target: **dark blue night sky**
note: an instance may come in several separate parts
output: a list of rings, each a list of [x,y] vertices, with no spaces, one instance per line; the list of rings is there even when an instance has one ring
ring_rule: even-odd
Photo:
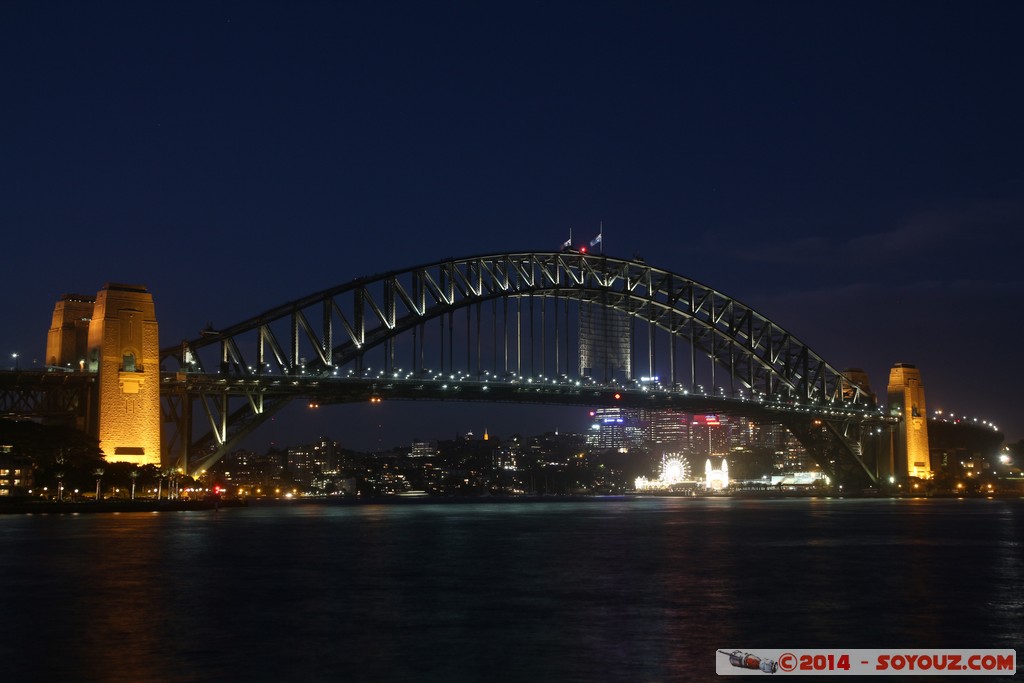
[[[633,2],[397,3],[295,2],[69,3],[16,0],[0,4],[0,210],[5,274],[0,351],[28,363],[43,356],[53,303],[65,292],[95,293],[108,281],[144,284],[153,293],[164,342],[194,337],[208,323],[221,327],[303,295],[362,276],[458,255],[557,248],[569,231],[587,238],[603,223],[608,254],[645,256],[649,263],[698,280],[745,302],[788,329],[837,367],[862,366],[882,393],[893,362],[920,366],[929,406],[995,421],[1013,441],[1024,437],[1019,349],[1024,334],[1021,253],[1024,218],[1024,4],[1017,2]],[[583,428],[586,411],[409,405],[375,412],[376,428],[366,431],[365,407],[335,408],[323,415],[281,417],[263,441],[311,440],[323,431],[355,448],[485,429],[500,434]]]

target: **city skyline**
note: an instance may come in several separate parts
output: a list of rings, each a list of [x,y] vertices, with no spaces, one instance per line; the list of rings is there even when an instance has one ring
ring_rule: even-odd
[[[606,253],[627,258],[639,253],[652,265],[695,279],[743,302],[790,331],[836,367],[863,367],[881,397],[891,365],[908,362],[920,368],[929,409],[993,421],[1011,442],[1024,438],[1024,418],[1012,379],[1015,342],[1024,329],[1018,310],[1024,289],[1018,266],[1024,205],[1017,77],[1022,60],[1014,34],[1023,10],[1006,2],[975,9],[917,3],[827,8],[798,3],[785,11],[757,6],[546,8],[542,21],[532,9],[420,8],[393,14],[381,8],[234,6],[161,9],[114,4],[96,8],[18,5],[0,9],[9,106],[0,114],[6,133],[0,176],[8,198],[0,209],[8,256],[4,351],[13,367],[41,362],[52,306],[63,293],[94,293],[107,282],[142,284],[153,294],[163,347],[362,275],[477,253],[559,248],[570,232],[582,244],[602,231]],[[579,428],[587,409],[391,403],[310,410],[296,404],[253,437],[267,442],[330,436],[373,445],[387,433],[433,438],[486,429],[502,434]]]

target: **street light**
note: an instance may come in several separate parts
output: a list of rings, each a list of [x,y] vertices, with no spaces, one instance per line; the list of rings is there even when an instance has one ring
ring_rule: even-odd
[[[14,364],[14,369],[17,370],[19,369],[18,357],[18,353],[12,353],[12,356]]]

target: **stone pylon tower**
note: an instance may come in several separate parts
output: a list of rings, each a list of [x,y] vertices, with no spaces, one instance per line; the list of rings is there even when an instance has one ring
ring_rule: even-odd
[[[76,294],[64,294],[55,306],[47,339],[46,364],[54,369],[97,374],[97,382],[88,405],[76,426],[97,438],[106,460],[161,465],[161,437],[158,329],[152,297],[143,286],[108,283],[95,297]]]
[[[903,417],[895,433],[894,454],[896,471],[911,477],[930,478],[931,474],[926,411],[923,387],[919,370],[912,364],[898,363],[891,368],[888,386],[889,409],[892,413]]]
[[[46,365],[54,369],[59,368],[69,371],[84,371],[84,364],[87,353],[89,326],[92,319],[96,297],[77,294],[65,294],[56,304],[53,314],[51,327],[47,338]]]
[[[98,429],[99,445],[108,461],[126,461],[142,465],[161,465],[161,443],[159,352],[158,328],[152,296],[143,286],[108,283],[97,295],[89,328],[86,371],[97,373],[98,397]]]

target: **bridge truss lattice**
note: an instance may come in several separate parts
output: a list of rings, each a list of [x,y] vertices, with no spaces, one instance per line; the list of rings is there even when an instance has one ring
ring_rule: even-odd
[[[846,469],[845,475],[871,480],[873,467],[863,460],[863,433],[879,420],[873,397],[779,325],[733,298],[690,279],[640,261],[572,252],[527,252],[453,259],[356,279],[276,307],[235,325],[205,331],[200,337],[161,350],[161,366],[165,373],[165,421],[177,425],[178,441],[200,467],[210,465],[288,401],[299,396],[325,402],[359,401],[388,387],[398,398],[460,398],[466,400],[510,400],[561,403],[600,403],[603,390],[614,388],[627,403],[649,401],[657,392],[668,403],[698,409],[704,405],[748,415],[771,414],[817,449],[819,462]],[[628,335],[608,342],[625,347],[630,355],[630,376],[583,376],[579,360],[580,320],[594,310],[608,310],[628,322]],[[211,431],[196,441],[190,439],[192,402],[200,403]],[[481,391],[452,395],[446,385],[456,380]],[[826,455],[816,432],[828,432]]]

